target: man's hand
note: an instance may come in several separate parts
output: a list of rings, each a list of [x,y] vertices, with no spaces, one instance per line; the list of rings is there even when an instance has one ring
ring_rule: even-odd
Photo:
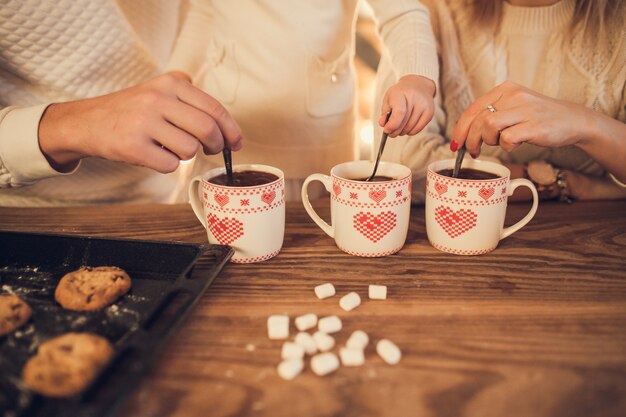
[[[173,72],[161,75],[141,84],[107,95],[89,99],[53,104],[47,108],[39,124],[39,143],[42,151],[52,166],[61,171],[71,170],[81,158],[92,156],[148,167],[163,173],[171,172],[177,169],[180,160],[192,159],[201,144],[206,154],[218,154],[225,146],[234,151],[242,147],[241,129],[223,106],[215,99],[193,86],[185,73]]]

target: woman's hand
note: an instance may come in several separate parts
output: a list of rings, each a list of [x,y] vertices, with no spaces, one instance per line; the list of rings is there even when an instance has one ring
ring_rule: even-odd
[[[421,76],[413,75],[408,75],[403,77],[395,84],[388,89],[383,99],[379,124],[390,137],[395,137],[401,135],[414,135],[421,131],[432,119],[434,112],[434,106],[435,84],[432,80]],[[385,125],[386,114],[390,111],[392,112],[389,120]]]
[[[591,110],[576,104],[550,98],[507,80],[479,98],[464,111],[456,125],[452,135],[451,149],[454,151],[464,145],[473,158],[478,156],[483,142],[489,145],[498,145],[508,152],[512,151],[523,143],[528,143],[545,147],[559,147],[578,144],[584,136],[589,120]],[[488,106],[493,106],[491,111]]]

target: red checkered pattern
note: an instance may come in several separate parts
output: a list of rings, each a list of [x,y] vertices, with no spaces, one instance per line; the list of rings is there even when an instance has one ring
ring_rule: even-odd
[[[476,199],[474,200],[470,199],[464,200],[466,199],[449,198],[444,196],[440,196],[428,189],[427,195],[435,200],[451,204],[456,204],[464,206],[487,206],[499,204],[507,201],[507,196],[497,198],[488,200],[480,199]]]
[[[397,253],[401,250],[403,246],[401,246],[391,250],[383,252],[367,253],[352,251],[342,247],[338,245],[339,249],[351,255],[353,255],[363,257],[382,257]]]
[[[276,197],[276,192],[277,191],[273,190],[269,192],[267,192],[262,194],[261,200],[265,203],[269,205],[273,202]]]
[[[448,188],[449,187],[445,184],[439,182],[435,182],[434,187],[436,191],[439,195],[441,195],[447,192]]]
[[[495,188],[493,187],[483,187],[478,191],[478,195],[485,200],[487,200],[494,194],[495,190]]]
[[[231,257],[231,262],[234,263],[252,263],[264,261],[274,257],[275,256],[280,252],[280,249],[279,249],[267,255],[262,256],[253,258],[249,258],[233,259]]]
[[[353,227],[365,237],[375,243],[379,241],[395,228],[396,224],[396,214],[390,211],[382,212],[377,215],[367,212],[359,212],[353,216]]]
[[[473,211],[469,209],[460,209],[455,211],[448,207],[442,206],[438,206],[435,210],[435,218],[437,222],[450,237],[454,239],[475,227],[478,215]]]
[[[442,245],[435,244],[434,242],[430,241],[431,245],[437,249],[446,252],[459,255],[479,255],[491,252],[496,248],[495,246],[490,248],[478,250],[465,250],[449,248]]]
[[[207,224],[210,231],[219,243],[225,245],[229,245],[234,242],[239,238],[244,235],[244,228],[242,222],[235,218],[219,218],[212,213],[207,216]]]

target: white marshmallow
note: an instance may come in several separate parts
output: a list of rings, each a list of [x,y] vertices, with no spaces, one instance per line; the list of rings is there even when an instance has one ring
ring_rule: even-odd
[[[335,294],[335,289],[332,283],[327,283],[320,285],[316,286],[314,291],[316,295],[319,299],[323,299],[334,296]]]
[[[291,380],[301,373],[304,367],[304,363],[302,359],[293,358],[285,360],[278,365],[277,370],[280,377],[286,380]]]
[[[340,355],[341,361],[343,366],[360,366],[364,364],[364,354],[362,349],[354,348],[347,348],[345,347],[340,349]]]
[[[358,307],[361,303],[361,299],[359,295],[355,292],[350,292],[341,298],[339,303],[340,307],[346,311],[350,311]]]
[[[333,348],[335,344],[334,338],[323,332],[319,331],[313,334],[313,337],[316,343],[317,347],[320,352],[325,352]]]
[[[311,313],[300,316],[295,319],[295,325],[299,331],[304,331],[312,328],[316,326],[318,319],[317,315]]]
[[[289,337],[289,317],[285,315],[272,315],[267,319],[268,335],[269,339],[275,340],[286,339]]]
[[[369,299],[385,300],[387,297],[387,287],[382,285],[369,285]]]
[[[335,316],[330,316],[322,318],[318,322],[318,328],[321,332],[329,334],[330,333],[334,333],[340,331],[342,328],[342,323],[339,317]]]
[[[293,342],[285,342],[282,347],[281,356],[283,360],[288,359],[302,359],[305,353],[304,348],[300,345]]]
[[[395,365],[400,361],[401,357],[401,352],[398,346],[389,340],[383,339],[377,343],[376,350],[380,357],[386,362],[391,365]]]
[[[311,355],[317,352],[318,348],[317,344],[313,336],[308,333],[304,332],[299,332],[296,336],[294,340],[298,345],[302,346],[306,354]]]
[[[364,332],[360,330],[355,330],[351,335],[346,343],[346,347],[350,348],[354,348],[364,350],[368,343],[369,343],[369,339],[368,335]]]
[[[336,370],[339,366],[339,361],[337,357],[334,353],[328,352],[315,355],[311,360],[311,368],[315,374],[321,376],[326,375]]]

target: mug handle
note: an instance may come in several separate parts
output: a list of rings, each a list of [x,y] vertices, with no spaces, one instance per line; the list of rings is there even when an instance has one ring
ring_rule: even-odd
[[[308,195],[308,185],[313,181],[320,181],[329,193],[331,192],[331,179],[329,176],[321,174],[312,174],[306,178],[303,184],[301,192],[302,201],[305,209],[314,222],[327,234],[331,237],[334,238],[335,233],[334,228],[323,220],[315,211],[310,202]]]
[[[189,202],[196,216],[204,227],[207,228],[202,201],[199,196],[199,186],[202,182],[202,176],[197,176],[191,180],[188,190]]]
[[[515,189],[521,186],[524,186],[529,188],[533,196],[533,201],[532,206],[530,210],[525,217],[513,225],[502,230],[500,239],[503,239],[509,236],[523,227],[533,218],[536,213],[538,206],[538,195],[535,187],[533,183],[527,179],[521,178],[511,180],[510,185],[510,189],[508,193],[508,197],[512,195]]]

